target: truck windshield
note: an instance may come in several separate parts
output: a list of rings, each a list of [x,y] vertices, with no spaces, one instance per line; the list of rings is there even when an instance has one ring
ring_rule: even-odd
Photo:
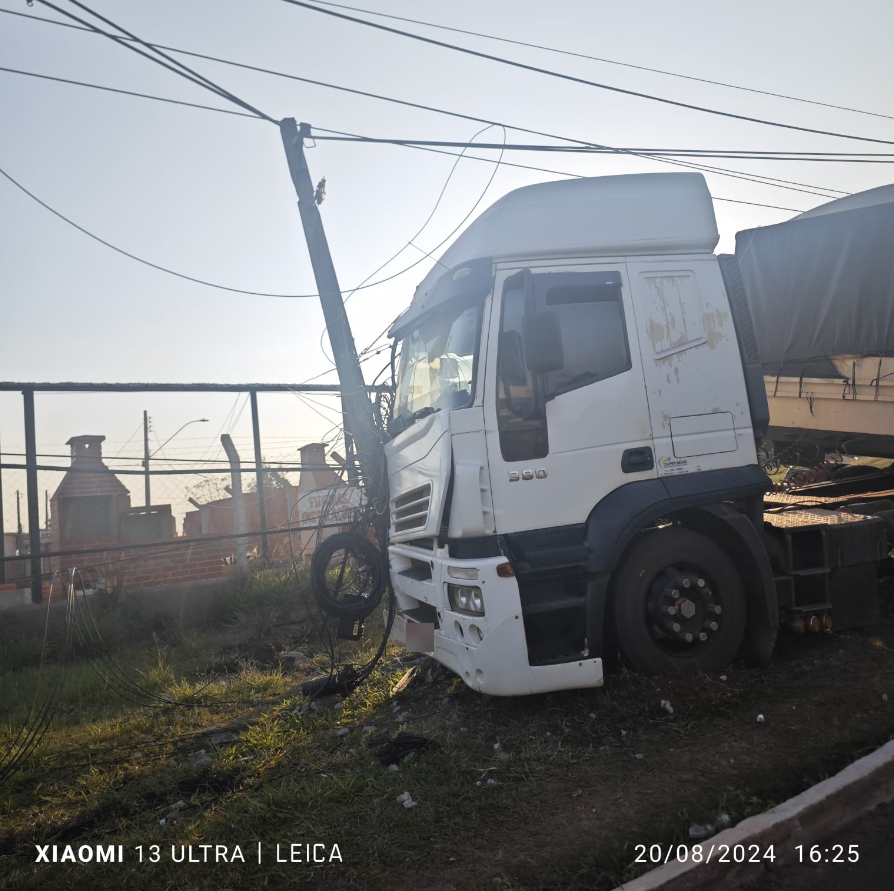
[[[466,407],[471,400],[482,300],[465,297],[447,302],[424,316],[400,341],[400,361],[393,421],[399,430],[405,428],[414,418],[440,410]]]

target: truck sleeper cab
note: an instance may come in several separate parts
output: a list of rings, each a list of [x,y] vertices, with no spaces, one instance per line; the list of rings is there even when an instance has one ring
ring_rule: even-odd
[[[638,669],[655,673],[679,666],[718,670],[730,661],[745,638],[756,655],[770,656],[779,624],[774,577],[762,536],[762,498],[770,483],[758,466],[754,437],[763,435],[768,421],[760,367],[741,352],[737,326],[714,250],[718,237],[710,195],[701,175],[686,173],[608,177],[526,187],[506,195],[470,226],[418,288],[412,304],[390,330],[401,352],[395,406],[386,452],[391,502],[389,562],[398,608],[392,636],[404,641],[407,621],[434,625],[434,657],[483,693],[514,695],[602,685],[604,658],[619,652]]]

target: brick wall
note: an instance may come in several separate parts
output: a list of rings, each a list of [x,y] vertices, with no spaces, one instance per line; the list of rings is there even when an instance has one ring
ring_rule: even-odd
[[[111,552],[98,550],[63,558],[55,558],[67,568],[96,566],[92,571],[94,578],[102,577],[129,590],[138,590],[166,585],[181,584],[203,580],[228,577],[236,571],[236,566],[226,561],[234,555],[234,542],[226,541],[199,542],[187,545],[179,544],[176,539],[169,542],[158,542],[158,551],[139,548]]]

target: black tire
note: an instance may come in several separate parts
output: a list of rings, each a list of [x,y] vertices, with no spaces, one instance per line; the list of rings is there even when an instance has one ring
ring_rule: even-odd
[[[627,551],[613,577],[611,588],[610,615],[617,644],[624,659],[638,672],[644,674],[663,674],[676,671],[720,671],[732,661],[741,645],[745,631],[747,607],[742,581],[732,561],[718,545],[704,535],[679,527],[670,527],[642,534]],[[677,616],[666,616],[669,604],[682,603],[687,613],[692,609],[693,615],[684,617],[681,607]],[[682,594],[685,599],[676,601],[671,598]],[[700,641],[699,634],[704,634],[708,640]],[[690,587],[682,588],[688,578]],[[683,640],[688,634],[692,641]]]

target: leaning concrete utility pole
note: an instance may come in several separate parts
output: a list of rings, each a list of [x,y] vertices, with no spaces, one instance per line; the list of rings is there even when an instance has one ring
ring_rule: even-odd
[[[310,125],[302,123],[299,129],[294,118],[285,118],[279,124],[292,179],[298,198],[298,206],[334,359],[341,387],[342,404],[351,429],[361,470],[367,481],[377,478],[383,461],[383,447],[372,401],[367,394],[359,360],[319,210],[317,200],[304,153],[304,139],[311,136]]]

